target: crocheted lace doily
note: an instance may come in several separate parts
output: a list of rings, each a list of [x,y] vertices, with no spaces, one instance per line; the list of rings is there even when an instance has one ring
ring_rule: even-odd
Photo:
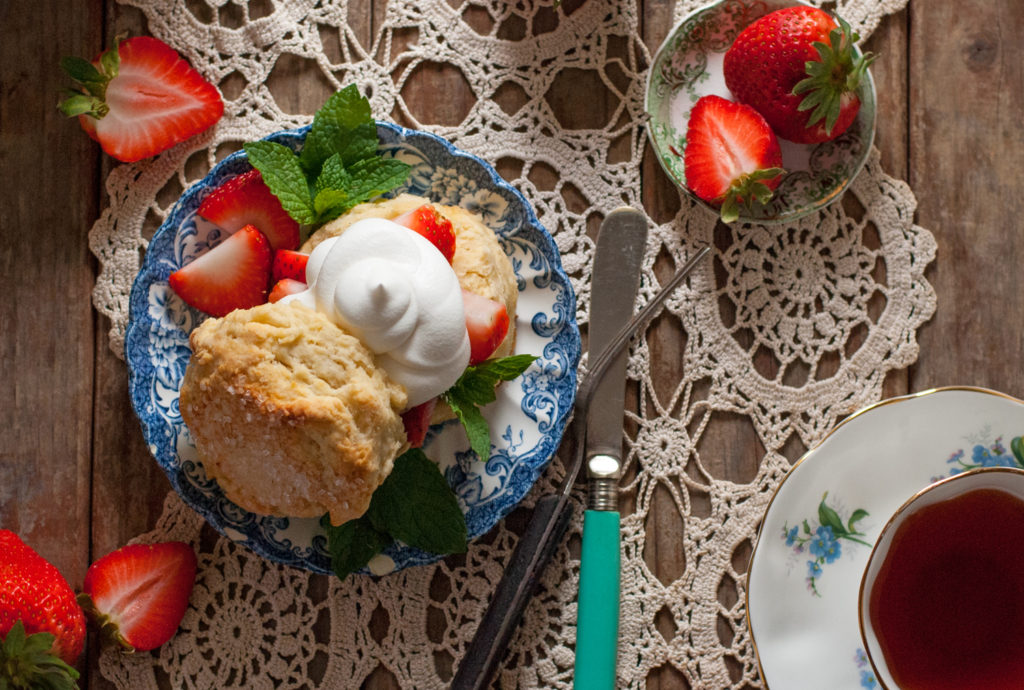
[[[875,151],[841,204],[784,228],[716,226],[713,215],[685,200],[670,223],[652,223],[641,300],[649,299],[657,288],[655,258],[681,264],[701,243],[712,242],[715,254],[665,306],[688,336],[680,341],[682,372],[679,382],[651,381],[651,331],[633,348],[628,375],[639,385],[640,413],[630,414],[624,515],[619,687],[643,688],[651,671],[672,675],[691,688],[758,687],[757,663],[744,616],[746,555],[772,491],[789,466],[794,439],[809,448],[843,416],[880,398],[885,373],[911,364],[919,353],[914,332],[935,310],[935,295],[922,273],[936,252],[932,233],[913,224],[915,200],[907,185],[884,174]],[[625,202],[640,208],[641,164],[645,143],[642,101],[649,53],[641,39],[634,0],[596,0],[555,9],[545,0],[390,0],[370,46],[362,46],[346,23],[350,1],[128,0],[143,9],[151,32],[177,49],[228,97],[224,118],[215,129],[146,162],[116,167],[107,178],[109,206],[90,232],[90,246],[102,264],[93,302],[111,320],[110,347],[121,353],[129,292],[148,234],[168,212],[178,194],[238,144],[312,119],[281,111],[265,81],[284,53],[307,60],[335,87],[356,81],[381,119],[395,112],[489,161],[521,160],[521,173],[511,181],[525,194],[557,241],[578,296],[578,319],[587,323],[592,242],[586,232],[589,213],[605,213]],[[469,555],[375,579],[359,576],[342,581],[274,565],[220,537],[172,493],[157,527],[140,540],[180,539],[195,544],[202,564],[190,607],[175,639],[152,654],[103,654],[99,671],[120,689],[357,687],[372,673],[392,675],[403,688],[445,688],[517,540],[509,524],[523,524],[520,511],[470,546]],[[556,556],[505,659],[501,687],[569,688],[572,674],[581,509]],[[459,68],[479,100],[457,127],[418,123],[401,96],[408,76],[423,62],[449,63]],[[565,70],[595,70],[620,108],[610,122],[590,129],[562,130],[544,97]],[[701,456],[701,440],[723,417],[747,419],[765,453],[755,475],[741,482],[714,477]],[[682,571],[662,582],[643,559],[654,504],[677,515]],[[866,37],[885,14],[900,10],[907,0],[844,0],[836,10]],[[497,104],[496,92],[502,84],[514,84],[525,103],[511,115]],[[563,471],[558,457],[523,506],[556,486]],[[703,2],[686,0],[674,8],[677,20]],[[537,166],[556,177],[554,184],[533,182]],[[628,155],[608,156],[614,142],[629,141]],[[413,28],[419,33],[415,44],[397,40]]]

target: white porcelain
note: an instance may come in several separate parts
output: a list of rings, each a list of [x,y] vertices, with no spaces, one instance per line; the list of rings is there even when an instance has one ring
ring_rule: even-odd
[[[935,481],[979,467],[1024,467],[1024,448],[1012,439],[1024,436],[1024,402],[993,391],[974,388],[944,388],[884,401],[848,417],[814,448],[805,453],[781,482],[767,508],[750,562],[746,595],[748,622],[765,686],[775,690],[849,690],[881,688],[868,660],[859,631],[858,598],[862,575],[873,547],[887,521],[907,499]]]

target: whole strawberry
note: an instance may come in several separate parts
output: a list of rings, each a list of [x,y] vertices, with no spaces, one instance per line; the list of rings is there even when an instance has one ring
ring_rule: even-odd
[[[0,637],[4,640],[0,647],[0,686],[6,687],[2,681],[7,680],[12,688],[48,687],[42,679],[56,676],[68,684],[54,687],[74,687],[66,678],[77,678],[77,673],[67,664],[74,664],[82,653],[85,637],[85,620],[72,589],[56,568],[23,542],[17,535],[8,530],[0,530]]]
[[[873,55],[855,56],[853,44],[860,38],[842,18],[838,25],[828,13],[815,7],[795,6],[771,12],[745,27],[725,54],[724,73],[726,84],[736,99],[756,109],[780,137],[799,143],[816,143],[833,139],[848,129],[855,119],[860,107],[858,89]]]

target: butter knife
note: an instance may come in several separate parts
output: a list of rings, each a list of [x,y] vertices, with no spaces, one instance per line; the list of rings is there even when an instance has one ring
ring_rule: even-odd
[[[587,509],[584,516],[578,607],[574,687],[580,690],[612,690],[615,681],[620,599],[620,521],[617,502],[621,463],[626,372],[628,352],[623,349],[612,363],[594,391],[586,427],[586,459],[589,479]],[[608,215],[599,232],[592,276],[591,313],[588,327],[590,361],[596,359],[631,317],[640,282],[640,271],[646,245],[647,225],[644,215],[631,208],[620,208]]]
[[[453,678],[450,690],[480,690],[487,688],[546,566],[564,536],[572,512],[571,491],[584,462],[585,421],[596,386],[602,378],[608,366],[646,323],[711,249],[705,244],[675,274],[637,315],[622,328],[597,360],[588,362],[588,372],[580,385],[575,404],[576,413],[569,432],[574,448],[572,459],[566,463],[566,473],[557,493],[544,495],[538,499],[531,518],[513,553],[483,617]]]

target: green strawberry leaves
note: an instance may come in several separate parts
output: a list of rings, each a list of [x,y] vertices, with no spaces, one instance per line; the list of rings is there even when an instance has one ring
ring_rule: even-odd
[[[4,639],[0,641],[0,689],[37,688],[43,690],[72,690],[78,687],[76,681],[79,677],[79,672],[52,653],[52,648],[55,638],[54,634],[43,632],[27,635],[22,621],[18,620],[11,628]]]
[[[843,18],[837,18],[838,26],[829,33],[829,43],[817,42],[813,44],[820,58],[804,63],[807,77],[797,83],[792,90],[793,95],[807,94],[798,106],[799,111],[812,110],[807,122],[808,128],[824,118],[826,132],[831,133],[840,115],[843,95],[857,90],[869,65],[876,59],[876,55],[869,53],[856,57],[852,48],[860,37]]]
[[[315,226],[336,218],[353,207],[397,187],[406,180],[411,166],[396,159],[382,158],[377,153],[378,140],[369,102],[360,95],[355,85],[350,85],[332,95],[316,114],[301,150],[297,155],[284,145],[263,141],[246,143],[244,147],[252,165],[260,171],[266,184],[292,218],[304,226]]]
[[[420,449],[411,449],[395,460],[392,472],[373,494],[369,508],[363,516],[338,526],[331,526],[326,515],[321,521],[327,535],[332,570],[342,579],[366,565],[372,557],[396,540],[431,553],[444,554],[465,552],[467,547],[467,530],[464,515],[452,490],[436,465]]]

